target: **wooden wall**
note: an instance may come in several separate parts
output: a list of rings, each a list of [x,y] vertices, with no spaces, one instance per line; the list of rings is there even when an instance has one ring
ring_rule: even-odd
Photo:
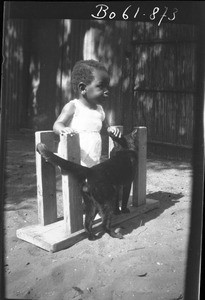
[[[192,149],[193,127],[193,106],[195,99],[196,88],[197,44],[197,31],[195,26],[191,25],[161,24],[161,26],[157,26],[153,23],[145,23],[139,22],[135,24],[133,37],[134,67],[133,92],[134,92],[133,105],[133,124],[137,126],[146,126],[148,129],[148,141],[150,150],[167,153],[167,155],[179,155],[183,152],[188,152]]]
[[[8,129],[14,131],[22,127],[26,127],[28,122],[27,107],[28,103],[26,97],[23,96],[28,93],[28,72],[29,60],[28,54],[29,50],[29,46],[26,42],[28,35],[28,25],[26,20],[9,20],[4,23],[4,27],[3,53],[2,51],[3,59],[3,65],[2,88],[2,94],[5,99],[6,107],[6,125]]]
[[[36,130],[49,130],[65,103],[74,98],[70,82],[72,69],[76,61],[83,59],[96,59],[103,62],[111,75],[110,88],[110,97],[105,106],[105,111],[111,111],[110,122],[115,125],[124,125],[124,133],[128,132],[135,126],[148,126],[148,150],[161,154],[178,156],[186,152],[190,153],[192,147],[193,129],[193,107],[196,92],[197,52],[197,26],[178,24],[162,24],[158,26],[153,22],[140,22],[92,20],[65,20],[42,19],[18,20],[7,20],[5,32],[5,69],[4,92],[7,102],[8,126],[9,130],[18,130],[23,127],[32,128]]]

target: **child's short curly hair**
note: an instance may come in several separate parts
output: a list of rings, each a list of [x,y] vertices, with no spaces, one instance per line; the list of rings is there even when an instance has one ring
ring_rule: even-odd
[[[101,63],[95,60],[81,60],[75,63],[71,76],[71,81],[72,87],[75,93],[79,92],[78,91],[78,86],[80,82],[84,82],[86,85],[91,83],[94,78],[93,74],[93,70],[97,69],[98,70],[102,70],[107,72],[107,71],[104,65]]]

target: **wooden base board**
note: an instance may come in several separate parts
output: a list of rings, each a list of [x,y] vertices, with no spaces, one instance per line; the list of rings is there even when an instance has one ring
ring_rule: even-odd
[[[25,227],[17,230],[16,234],[18,238],[35,245],[45,250],[52,252],[56,252],[67,248],[73,245],[83,239],[88,237],[84,229],[83,229],[71,234],[66,234],[64,220],[61,220],[54,223],[45,226],[39,225],[34,225]],[[114,216],[112,222],[112,227],[116,226],[122,223],[146,212],[150,211],[159,207],[159,201],[150,199],[146,199],[146,203],[138,207],[132,207],[134,206],[129,207],[131,213]],[[102,227],[99,219],[94,223],[97,223],[93,226],[94,230],[92,230],[96,233],[102,230]]]

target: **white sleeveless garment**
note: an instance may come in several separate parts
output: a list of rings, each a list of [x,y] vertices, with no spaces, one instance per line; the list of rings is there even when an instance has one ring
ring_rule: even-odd
[[[97,109],[92,109],[86,106],[78,100],[76,99],[70,101],[75,104],[75,112],[71,121],[70,124],[65,124],[70,127],[74,130],[79,133],[80,146],[81,152],[81,165],[91,167],[96,164],[100,163],[101,154],[102,148],[102,142],[101,138],[100,131],[102,127],[102,123],[105,118],[105,113],[101,105],[97,105]]]

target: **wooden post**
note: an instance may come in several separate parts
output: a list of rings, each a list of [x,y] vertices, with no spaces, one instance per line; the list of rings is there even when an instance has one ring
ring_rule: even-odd
[[[37,184],[37,191],[38,213],[38,220],[41,225],[47,225],[57,221],[57,214],[56,191],[56,174],[54,166],[46,162],[38,152],[36,152],[36,162]],[[39,131],[35,133],[35,139],[36,145],[39,143],[44,143],[51,151],[55,151],[55,135],[53,131]]]
[[[62,175],[62,188],[63,198],[64,214],[65,230],[67,234],[73,233],[83,228],[83,215],[82,198],[78,181],[70,174],[68,175]],[[60,142],[59,146],[60,152],[60,156],[65,159],[76,163],[80,165],[80,154],[79,135],[77,134],[73,136],[67,135],[60,135]]]
[[[147,149],[147,128],[145,127],[136,127],[138,130],[136,139],[137,151],[138,161],[136,173],[135,178],[133,182],[133,206],[137,207],[141,205],[146,203],[146,169]]]

